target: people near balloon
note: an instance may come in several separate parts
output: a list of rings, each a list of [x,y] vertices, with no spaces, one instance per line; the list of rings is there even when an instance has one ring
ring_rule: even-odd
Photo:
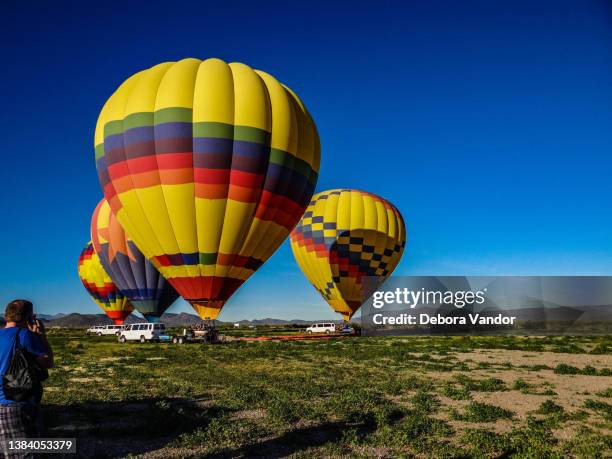
[[[399,262],[404,250],[406,235],[404,220],[396,207],[386,200],[371,193],[348,189],[334,189],[315,194],[299,223],[292,232],[290,238],[293,254],[305,276],[335,311],[340,313],[347,322],[367,299],[391,274]],[[372,279],[365,287],[364,277]]]
[[[194,308],[202,319],[215,319],[228,299],[279,247],[302,216],[312,196],[317,181],[320,159],[320,141],[314,121],[297,95],[269,74],[240,63],[226,63],[218,59],[185,59],[177,62],[166,62],[136,73],[119,86],[102,108],[97,123],[94,142],[97,171],[104,195],[118,221],[141,252]]]
[[[96,207],[93,213],[91,223],[91,236],[94,249],[104,269],[118,289],[143,316],[150,322],[158,322],[160,317],[179,296],[172,286],[146,258],[129,237],[117,220],[106,200],[102,199]]]
[[[127,298],[118,290],[104,269],[90,241],[86,244],[79,257],[78,262],[78,274],[85,288],[91,296],[94,301],[101,307],[110,319],[117,325],[121,325],[134,308]]]

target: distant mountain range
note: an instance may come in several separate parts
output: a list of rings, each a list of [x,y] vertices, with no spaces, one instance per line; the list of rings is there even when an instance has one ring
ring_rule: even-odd
[[[517,317],[518,321],[564,320],[581,322],[586,321],[607,321],[612,320],[612,306],[585,306],[572,308],[556,305],[552,307],[540,308],[528,308],[503,311]],[[94,325],[105,325],[114,323],[104,314],[59,313],[54,315],[37,314],[38,318],[44,321],[47,327],[76,328],[87,328]],[[219,325],[231,325],[238,323],[241,327],[260,326],[282,326],[287,325],[308,326],[313,323],[322,322],[342,323],[342,320],[334,320],[326,319],[309,321],[300,319],[289,320],[269,318],[250,320],[242,320],[233,322],[215,321]],[[162,315],[161,322],[171,327],[188,326],[202,321],[197,315],[183,312],[181,313],[167,313]],[[433,308],[420,308],[412,312],[422,313],[432,315],[443,312],[442,310]],[[126,319],[125,324],[130,324],[145,321],[136,315],[131,315]],[[479,312],[483,316],[494,315],[502,311],[495,308]],[[452,308],[443,315],[454,315],[467,313],[467,310],[458,310]],[[354,317],[351,322],[361,323],[363,321],[358,317]],[[0,316],[0,325],[4,326],[4,321]]]
[[[41,319],[47,327],[76,328],[87,328],[96,325],[109,325],[113,323],[105,314],[58,313],[54,315],[37,314],[37,318]],[[238,323],[241,327],[258,326],[264,325],[273,326],[292,325],[307,326],[313,323],[320,322],[325,322],[342,323],[342,320],[331,320],[327,319],[316,321],[309,321],[297,319],[291,320],[286,320],[270,318],[251,320],[242,320],[234,322],[215,321],[220,325],[231,325]],[[202,321],[196,314],[184,313],[167,313],[162,315],[161,322],[171,327],[188,326]],[[124,323],[129,324],[145,321],[144,319],[131,314]],[[0,318],[0,324],[4,326],[4,320]]]

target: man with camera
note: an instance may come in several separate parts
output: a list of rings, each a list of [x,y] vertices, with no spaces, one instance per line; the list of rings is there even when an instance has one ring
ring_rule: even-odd
[[[5,328],[0,330],[0,375],[2,375],[2,384],[0,388],[0,439],[4,444],[8,439],[30,438],[39,436],[38,408],[42,395],[42,386],[41,381],[47,378],[47,370],[53,366],[53,352],[47,340],[43,323],[34,316],[32,303],[26,300],[13,300],[6,306],[5,315],[6,324]]]

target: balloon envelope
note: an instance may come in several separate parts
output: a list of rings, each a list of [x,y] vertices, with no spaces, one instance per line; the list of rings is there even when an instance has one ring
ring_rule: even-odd
[[[120,293],[104,269],[99,258],[95,252],[92,243],[88,242],[80,254],[78,262],[78,274],[85,288],[94,300],[114,322],[115,324],[122,325],[125,319],[132,312],[133,307],[126,297]]]
[[[361,191],[345,189],[333,189],[314,195],[303,217],[291,234],[291,245],[296,261],[307,278],[336,312],[342,314],[344,319],[348,320],[393,271],[399,262],[403,252],[406,236],[404,221],[398,210],[389,202],[373,194]],[[364,288],[363,277],[371,277],[373,282]]]
[[[100,113],[95,132],[96,163],[101,186],[114,214],[136,245],[183,297],[190,302],[202,318],[214,319],[230,296],[272,255],[300,219],[312,195],[318,174],[320,155],[319,137],[313,120],[298,97],[270,75],[239,63],[228,64],[218,59],[186,59],[176,62],[167,62],[137,73],[125,81],[107,101]]]
[[[132,305],[148,320],[156,323],[165,310],[178,298],[178,294],[175,290],[149,261],[144,256],[130,239],[113,214],[106,200],[102,199],[96,207],[92,216],[91,227],[92,244],[105,270],[121,293],[127,297]]]

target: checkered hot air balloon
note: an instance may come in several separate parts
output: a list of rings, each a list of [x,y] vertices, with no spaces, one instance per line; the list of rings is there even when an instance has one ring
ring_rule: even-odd
[[[239,63],[228,64],[218,59],[186,59],[176,62],[167,62],[137,73],[125,81],[108,100],[100,113],[95,134],[96,163],[101,186],[114,214],[140,250],[203,318],[214,319],[230,296],[272,255],[300,219],[314,191],[320,162],[320,144],[315,124],[299,98],[270,75]]]
[[[301,220],[291,234],[291,245],[296,261],[307,278],[334,310],[340,313],[347,322],[369,297],[391,274],[399,262],[405,246],[406,232],[402,216],[391,203],[371,193],[347,189],[334,189],[314,195]],[[366,287],[362,281],[365,276],[373,279]]]
[[[78,262],[78,274],[85,288],[92,298],[116,324],[120,326],[133,310],[133,306],[125,296],[121,294],[104,269],[97,254],[95,252],[92,243],[88,242],[80,254]]]
[[[150,322],[158,322],[161,315],[179,296],[175,290],[151,263],[144,256],[130,239],[113,214],[106,200],[102,199],[96,207],[92,216],[91,227],[92,244],[105,270],[121,293],[127,297],[132,305]]]

